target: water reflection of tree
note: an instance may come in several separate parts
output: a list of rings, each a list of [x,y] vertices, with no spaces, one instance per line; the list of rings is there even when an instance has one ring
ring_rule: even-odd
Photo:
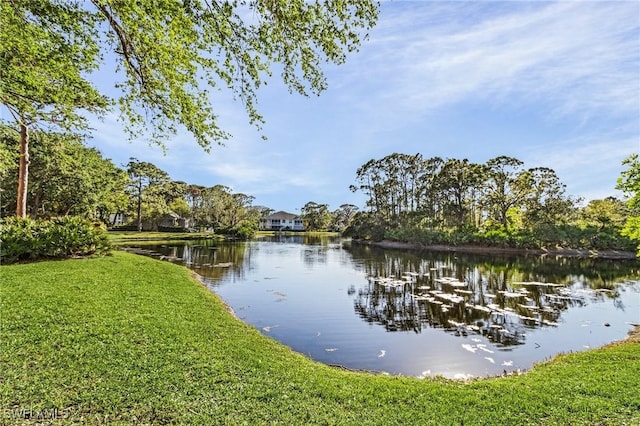
[[[417,305],[414,301],[409,292],[392,289],[385,291],[384,287],[377,286],[370,281],[369,286],[365,289],[361,289],[356,299],[355,306],[356,311],[365,321],[382,325],[389,331],[407,331],[412,330],[416,332],[420,332],[421,326],[417,309]]]
[[[279,234],[277,233],[276,235],[262,238],[261,241],[265,241],[281,243],[302,244],[313,246],[326,246],[334,243],[340,240],[339,237],[328,236],[326,235],[301,234],[283,233]]]
[[[145,250],[156,257],[166,260],[185,265],[206,279],[209,284],[216,285],[222,278],[231,274],[234,280],[243,278],[246,270],[245,265],[250,261],[250,250],[247,249],[248,245],[244,242],[228,242],[224,243],[208,240],[190,241],[153,245],[145,245]]]
[[[208,282],[214,285],[218,284],[223,277],[227,280],[231,274],[231,281],[243,280],[251,257],[251,248],[246,242],[234,242],[230,243],[219,244],[215,250],[210,250],[209,258],[211,262],[203,263],[200,267],[195,269],[197,273],[206,278]]]
[[[309,266],[313,266],[317,264],[326,264],[328,259],[328,254],[326,246],[314,245],[305,245],[304,249],[301,252],[302,260],[305,265]]]
[[[526,329],[556,326],[563,312],[570,308],[609,298],[617,301],[619,284],[627,280],[637,280],[640,276],[637,261],[616,261],[586,258],[519,257],[507,256],[477,256],[447,253],[422,252],[378,249],[374,247],[354,245],[349,249],[355,261],[368,275],[368,283],[354,294],[354,307],[359,316],[366,321],[383,325],[387,331],[420,331],[427,326],[441,328],[458,335],[481,334],[502,345],[523,344]],[[411,280],[407,282],[407,273],[411,273]]]

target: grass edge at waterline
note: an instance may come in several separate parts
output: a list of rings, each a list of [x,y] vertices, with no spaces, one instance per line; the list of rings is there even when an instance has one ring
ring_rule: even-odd
[[[423,380],[344,371],[316,363],[269,338],[233,317],[219,298],[198,282],[185,267],[116,251],[108,257],[1,266],[0,309],[0,391],[3,422],[8,424],[35,423],[35,419],[25,419],[24,413],[55,414],[62,423],[103,424],[177,423],[182,424],[473,424],[491,425],[608,424],[640,424],[640,336],[595,350],[558,356],[520,376],[476,380],[464,384],[439,378]]]
[[[190,233],[186,232],[170,232],[148,231],[118,231],[110,230],[108,233],[109,240],[115,244],[131,243],[150,242],[156,243],[166,241],[208,240],[221,241],[225,239],[224,235],[207,232],[194,232]]]

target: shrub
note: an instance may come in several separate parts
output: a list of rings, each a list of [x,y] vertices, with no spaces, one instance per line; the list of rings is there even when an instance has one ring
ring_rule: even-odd
[[[356,239],[360,239],[376,241],[381,241],[386,237],[385,232],[389,225],[375,217],[373,214],[366,212],[358,212],[352,220],[350,225],[343,231],[343,235],[347,237],[351,237]]]
[[[219,228],[215,230],[217,234],[220,234],[235,238],[246,240],[251,238],[257,233],[258,229],[257,224],[253,222],[247,221],[242,221],[241,223],[233,227],[227,228]]]
[[[38,250],[37,235],[39,232],[37,223],[29,218],[22,219],[13,217],[3,219],[0,225],[0,260],[2,263],[31,258],[33,250]]]
[[[234,228],[234,234],[238,237],[242,239],[249,239],[253,237],[258,231],[258,227],[256,223],[245,221],[240,224]]]
[[[49,258],[63,258],[107,254],[110,249],[110,245],[105,229],[101,226],[81,218],[69,216],[44,220],[35,220],[28,218],[4,218],[0,223],[0,262],[7,263],[28,260],[35,260]]]
[[[597,250],[614,250],[633,251],[634,244],[627,238],[621,235],[619,229],[611,226],[602,228],[593,226],[580,227],[573,225],[561,225],[557,226],[549,225],[536,227],[534,233],[540,240],[542,245],[546,247],[558,246],[578,249]]]
[[[493,229],[487,231],[482,235],[482,239],[484,243],[491,246],[504,247],[508,247],[510,240],[511,236],[506,230],[502,229]]]

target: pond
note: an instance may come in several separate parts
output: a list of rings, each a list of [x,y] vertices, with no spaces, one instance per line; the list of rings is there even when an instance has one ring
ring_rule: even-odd
[[[203,241],[144,246],[145,251],[192,268],[201,276],[204,283],[230,306],[239,318],[271,337],[317,361],[348,368],[419,377],[440,375],[449,378],[465,378],[510,373],[530,369],[533,364],[550,358],[557,354],[594,348],[624,338],[634,323],[640,323],[640,263],[633,261],[576,258],[484,256],[404,250],[392,250],[354,244],[338,238],[313,238],[301,235],[268,238],[247,242],[220,243]]]

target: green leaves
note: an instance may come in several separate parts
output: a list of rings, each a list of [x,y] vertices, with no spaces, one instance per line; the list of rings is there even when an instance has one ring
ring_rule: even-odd
[[[99,93],[84,77],[97,67],[99,51],[95,39],[94,21],[92,13],[84,11],[78,3],[67,4],[51,0],[36,1],[28,0],[19,2],[0,0],[0,105],[7,109],[15,122],[21,127],[18,189],[16,215],[26,217],[26,198],[28,186],[29,148],[29,129],[38,124],[50,127],[57,127],[66,130],[87,128],[86,119],[78,111],[83,110],[98,113],[103,112],[108,104],[108,99]]]
[[[253,197],[240,193],[233,193],[231,188],[221,185],[216,185],[209,188],[191,187],[189,196],[192,201],[192,214],[199,226],[212,227],[216,232],[228,234],[237,234],[244,238],[253,234],[257,231],[259,212],[256,208],[252,207]]]
[[[331,223],[332,217],[327,204],[321,204],[311,201],[305,204],[301,209],[301,217],[306,231],[325,231]]]
[[[629,208],[630,214],[621,233],[635,241],[640,242],[640,162],[638,154],[633,154],[626,158],[622,163],[629,168],[623,171],[620,176],[617,183],[616,189],[623,191],[629,198],[627,202],[627,207]],[[638,247],[638,253],[640,256],[640,244]]]
[[[629,196],[628,207],[634,211],[634,213],[640,213],[640,159],[638,154],[632,154],[624,160],[622,164],[628,167],[627,169],[623,171],[618,179],[616,189],[623,191],[625,195]]]
[[[217,2],[193,0],[189,2],[159,1],[118,2],[110,0],[91,0],[109,29],[104,38],[113,46],[125,76],[119,87],[124,91],[119,103],[129,131],[133,135],[145,124],[149,125],[151,142],[160,142],[176,132],[179,124],[187,129],[207,151],[213,142],[221,143],[231,135],[218,127],[217,116],[206,90],[225,87],[244,107],[250,122],[259,129],[263,119],[257,109],[257,90],[271,74],[270,69],[275,63],[282,67],[281,77],[290,90],[304,95],[323,92],[327,85],[321,66],[323,62],[343,63],[347,53],[355,50],[366,35],[360,34],[369,30],[377,21],[377,5],[367,0],[330,0],[311,2],[300,0],[260,0],[247,3],[234,1]]]
[[[544,167],[525,168],[523,162],[515,158],[504,156],[493,158],[482,164],[471,163],[467,160],[434,158],[424,159],[420,154],[412,155],[394,153],[377,160],[371,160],[357,169],[356,176],[359,186],[352,186],[352,191],[362,190],[368,198],[367,204],[371,209],[370,213],[360,214],[348,231],[354,236],[374,236],[379,239],[386,233],[386,237],[406,241],[419,241],[426,244],[439,243],[453,244],[468,243],[510,244],[521,247],[569,245],[573,248],[602,249],[626,249],[629,240],[620,236],[615,225],[605,217],[601,218],[603,211],[586,211],[592,218],[586,223],[577,221],[578,209],[576,200],[565,194],[565,185],[561,183],[554,170]],[[617,209],[615,224],[628,216],[624,209]],[[562,227],[576,230],[566,237],[562,236]],[[608,214],[613,212],[614,204],[603,212]],[[593,229],[593,220],[599,221],[600,225]],[[591,207],[604,204],[595,202]]]
[[[0,101],[10,112],[15,120],[28,126],[41,122],[69,129],[86,125],[84,118],[77,113],[77,108],[99,113],[106,108],[108,101],[85,79],[86,75],[97,68],[99,52],[95,37],[94,15],[82,9],[80,5],[48,1],[26,1],[16,2],[4,0],[0,2],[0,67],[2,74],[0,81]]]
[[[62,258],[93,255],[107,253],[111,248],[104,229],[84,219],[77,217],[70,217],[56,218],[49,220],[34,220],[27,218],[10,217],[2,220],[0,227],[1,242],[0,247],[0,263],[9,263],[26,260],[30,261],[47,258]]]
[[[132,204],[136,205],[136,219],[138,231],[142,231],[142,224],[143,220],[157,221],[163,215],[169,213],[167,204],[174,198],[172,194],[168,194],[167,191],[171,181],[167,173],[150,163],[139,161],[133,157],[127,166],[127,172],[129,176],[129,182],[128,189]]]
[[[86,120],[81,110],[102,114],[111,104],[112,100],[101,94],[86,77],[100,66],[102,51],[115,53],[123,79],[115,85],[122,90],[117,102],[130,137],[160,144],[183,128],[192,134],[198,144],[208,151],[213,143],[221,143],[231,135],[220,128],[208,89],[225,87],[243,104],[250,122],[260,129],[263,118],[257,111],[257,90],[270,74],[272,62],[282,65],[282,79],[291,90],[302,94],[319,93],[327,87],[321,67],[322,59],[338,64],[344,61],[345,53],[356,49],[361,40],[360,31],[370,29],[377,21],[377,5],[367,0],[330,0],[311,2],[300,0],[258,0],[249,2],[196,0],[181,2],[173,0],[141,0],[137,1],[99,0],[80,2],[73,0],[0,0],[0,102],[22,128],[20,170],[17,215],[26,216],[26,189],[28,185],[28,131],[35,123],[67,130],[87,128]]]
[[[104,159],[99,151],[84,146],[77,135],[36,131],[31,134],[30,175],[28,197],[28,210],[33,217],[63,216],[71,214],[93,219],[97,210],[105,218],[122,206],[122,199],[126,182],[126,173],[118,168],[109,159]],[[0,126],[0,153],[5,150],[10,153],[18,152],[15,136],[16,132],[7,126]],[[7,165],[5,183],[7,188],[16,185],[18,176],[15,156],[11,154],[12,163]],[[15,194],[8,191],[2,197],[2,208],[6,211],[14,211],[16,202]]]

